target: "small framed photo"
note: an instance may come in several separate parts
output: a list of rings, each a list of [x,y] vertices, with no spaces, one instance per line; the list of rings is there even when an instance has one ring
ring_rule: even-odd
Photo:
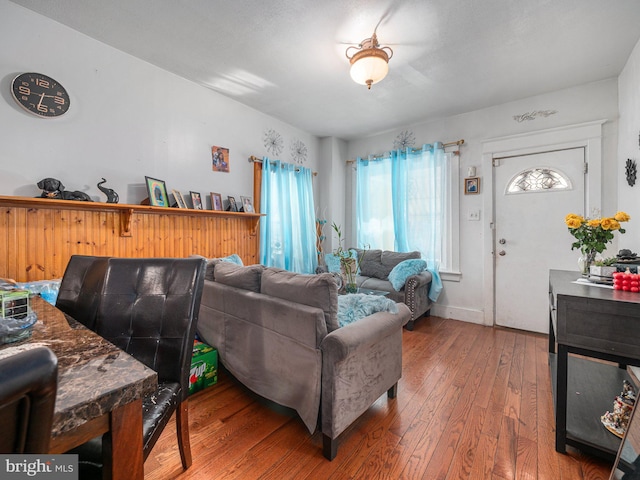
[[[181,192],[174,189],[172,189],[172,194],[173,194],[178,208],[181,208],[186,209],[187,207],[185,200]]]
[[[241,201],[244,212],[248,213],[252,213],[255,211],[254,210],[251,197],[249,197],[241,196]]]
[[[220,193],[210,192],[212,210],[219,211],[223,211],[223,203],[222,198]]]
[[[465,194],[480,194],[480,177],[469,177],[465,178],[464,191]]]
[[[168,207],[169,203],[167,193],[165,182],[161,180],[145,176],[145,180],[146,186],[148,192],[149,204],[152,206],[157,206]]]
[[[227,148],[216,146],[211,146],[212,160],[212,171],[224,172],[229,173],[229,149]]]
[[[199,192],[196,192],[190,191],[190,193],[192,204],[194,209],[197,209],[202,210],[203,208],[201,197]]]
[[[238,210],[235,198],[232,196],[228,196],[229,207],[229,211],[233,212],[237,212]]]

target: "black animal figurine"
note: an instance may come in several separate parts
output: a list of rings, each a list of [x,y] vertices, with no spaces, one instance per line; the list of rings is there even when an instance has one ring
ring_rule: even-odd
[[[65,191],[65,188],[61,181],[54,178],[45,178],[37,183],[38,188],[43,190],[40,197],[45,198],[68,200],[87,201],[91,202],[93,201],[88,194],[80,191]]]
[[[105,187],[101,185],[106,182],[105,178],[102,178],[102,181],[97,184],[98,189],[104,193],[107,197],[107,202],[105,203],[118,203],[119,201],[119,195],[112,189]]]

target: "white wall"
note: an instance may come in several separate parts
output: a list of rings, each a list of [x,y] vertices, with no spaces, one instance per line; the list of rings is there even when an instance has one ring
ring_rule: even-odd
[[[626,65],[618,79],[619,99],[619,126],[618,153],[616,157],[619,172],[617,177],[618,191],[618,208],[630,214],[631,220],[626,226],[626,233],[620,236],[619,244],[621,248],[627,248],[640,254],[640,174],[633,187],[628,185],[625,174],[625,165],[627,158],[636,161],[637,166],[640,170],[640,42],[637,43]]]
[[[308,148],[307,167],[317,171],[319,160],[319,141],[316,137],[205,88],[160,69],[5,0],[0,0],[0,75],[0,129],[2,137],[0,152],[0,195],[38,196],[40,191],[35,184],[42,178],[53,177],[62,180],[68,190],[85,190],[95,200],[105,202],[106,198],[95,186],[102,176],[107,179],[107,186],[119,193],[121,203],[138,203],[147,196],[144,180],[145,175],[165,180],[168,189],[177,189],[187,195],[190,190],[200,192],[207,200],[211,191],[234,196],[252,196],[252,165],[246,160],[252,155],[260,157],[268,153],[264,145],[264,133],[271,128],[279,132],[285,143],[280,159],[290,161],[290,143],[299,138]],[[43,73],[59,81],[70,92],[71,108],[63,117],[49,119],[39,118],[25,111],[15,102],[10,93],[11,80],[18,74],[30,71]],[[212,172],[210,147],[214,145],[230,148],[230,173]]]
[[[120,195],[121,203],[139,203],[146,195],[144,175],[164,179],[169,189],[200,191],[205,197],[211,191],[233,196],[252,195],[252,170],[247,157],[267,155],[262,139],[269,128],[279,132],[285,142],[281,160],[290,161],[289,144],[297,138],[308,146],[307,166],[320,174],[314,181],[318,213],[327,208],[327,219],[341,222],[350,242],[350,211],[342,211],[345,190],[349,190],[346,159],[389,151],[401,130],[413,130],[417,144],[464,139],[460,160],[461,181],[469,166],[475,166],[479,177],[492,174],[481,170],[482,141],[491,138],[604,119],[603,211],[626,210],[640,222],[640,207],[623,178],[625,158],[639,158],[638,139],[640,124],[640,49],[637,45],[621,78],[580,86],[435,121],[405,126],[394,131],[346,142],[336,139],[321,139],[128,55],[5,0],[0,0],[0,40],[5,47],[0,50],[0,131],[3,137],[0,152],[0,195],[38,196],[37,180],[50,176],[61,179],[69,190],[83,190],[99,201],[106,201],[95,185],[102,176]],[[469,210],[482,210],[484,190],[481,195],[461,196],[460,240],[462,277],[459,282],[447,282],[435,313],[478,323],[482,319],[483,223],[466,221]],[[58,119],[40,119],[22,110],[10,96],[10,82],[18,73],[32,70],[52,76],[68,89],[72,103],[69,113]],[[231,173],[211,172],[210,146],[215,145],[231,148]],[[559,113],[520,124],[512,116],[536,110],[555,110]],[[625,239],[630,248],[637,247],[640,231],[631,220]],[[620,91],[620,139],[618,147],[618,82]]]
[[[435,121],[412,125],[382,134],[349,142],[348,149],[348,158],[377,154],[390,150],[397,135],[404,130],[414,131],[416,144],[431,143],[438,141],[449,142],[464,138],[465,144],[460,149],[460,182],[462,182],[469,166],[475,166],[479,177],[492,174],[482,170],[482,141],[487,139],[591,121],[605,119],[603,146],[603,211],[616,211],[616,152],[618,107],[616,78],[521,100]],[[461,187],[460,202],[460,269],[462,274],[459,282],[447,281],[433,313],[451,318],[479,323],[484,323],[483,304],[483,294],[484,260],[483,256],[484,230],[483,220],[488,217],[481,211],[481,221],[467,221],[467,213],[472,210],[482,210],[483,196],[492,194],[485,190],[479,195],[465,196]],[[521,123],[514,121],[513,116],[537,110],[557,110],[556,114]]]

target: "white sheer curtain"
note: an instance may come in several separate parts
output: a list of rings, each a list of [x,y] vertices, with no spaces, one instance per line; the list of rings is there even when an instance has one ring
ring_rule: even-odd
[[[433,269],[447,268],[451,253],[449,249],[450,242],[451,194],[450,188],[451,182],[450,153],[445,153],[440,142],[432,146],[428,144],[417,150],[409,149],[391,152],[382,158],[357,160],[356,193],[356,238],[359,246],[368,244],[372,248],[400,251],[404,252],[417,250]]]

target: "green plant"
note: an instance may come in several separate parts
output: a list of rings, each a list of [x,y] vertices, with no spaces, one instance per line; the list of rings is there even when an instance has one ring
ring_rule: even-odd
[[[617,212],[614,217],[607,217],[591,219],[586,219],[580,215],[572,214],[568,214],[565,218],[565,222],[571,234],[575,237],[576,241],[572,243],[571,249],[580,249],[582,253],[588,256],[595,257],[596,252],[601,254],[606,248],[607,244],[613,240],[614,236],[614,231],[618,230],[622,235],[626,232],[619,223],[628,221],[631,217],[624,212]]]
[[[366,253],[368,246],[363,249],[362,255],[358,255],[354,258],[352,255],[351,250],[344,248],[343,244],[344,240],[342,236],[341,227],[333,222],[332,224],[332,228],[337,235],[338,245],[332,252],[340,261],[341,269],[344,273],[347,292],[352,293],[355,291],[356,280],[355,280],[357,272]]]
[[[618,261],[616,257],[612,257],[608,258],[596,260],[593,264],[596,266],[611,266]]]

